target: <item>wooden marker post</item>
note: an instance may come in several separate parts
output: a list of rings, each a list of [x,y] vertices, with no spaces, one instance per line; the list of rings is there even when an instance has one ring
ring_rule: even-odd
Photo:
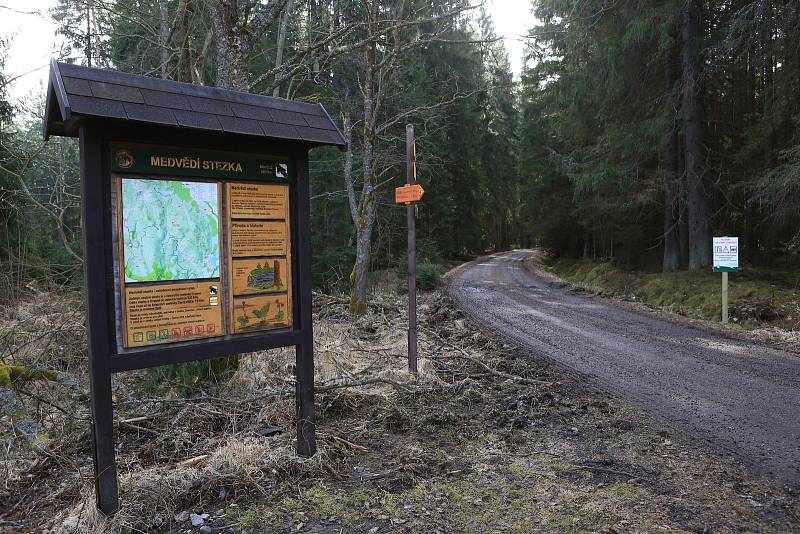
[[[728,272],[721,272],[722,276],[722,324],[728,324]]]
[[[407,207],[408,245],[408,296],[409,300],[408,309],[408,361],[409,371],[414,374],[418,373],[417,364],[417,324],[416,299],[416,204],[410,203]],[[416,185],[416,154],[414,128],[410,123],[406,128],[407,154],[407,185]]]
[[[408,315],[408,359],[409,371],[415,374],[417,373],[417,331],[416,296],[416,204],[424,194],[423,188],[416,183],[416,155],[414,129],[409,123],[406,130],[407,150],[407,176],[406,185],[395,189],[395,203],[407,206],[408,244],[408,290],[409,296]]]

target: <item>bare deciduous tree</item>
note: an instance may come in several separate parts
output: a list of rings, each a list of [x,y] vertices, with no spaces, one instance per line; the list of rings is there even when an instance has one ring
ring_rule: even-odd
[[[350,311],[358,315],[367,309],[367,281],[377,205],[377,190],[381,177],[388,168],[387,162],[398,163],[392,158],[377,157],[377,144],[389,133],[389,129],[405,120],[439,109],[459,97],[456,93],[451,99],[405,110],[390,117],[385,117],[385,104],[395,93],[396,75],[409,51],[438,41],[447,30],[447,23],[462,12],[475,8],[468,3],[435,16],[415,18],[406,17],[404,0],[389,5],[379,0],[366,0],[366,37],[364,41],[364,59],[359,72],[359,88],[363,101],[363,124],[361,138],[361,169],[363,181],[360,193],[356,196],[352,160],[352,127],[348,103],[345,114],[345,135],[348,139],[348,152],[345,157],[345,180],[356,236],[356,256],[351,276]],[[420,31],[423,25],[430,25],[434,28],[425,34]],[[397,137],[403,137],[404,133],[400,132]]]
[[[264,2],[245,0],[206,0],[207,11],[211,20],[217,47],[216,51],[217,85],[224,88],[246,92],[249,90],[249,69],[255,44],[264,34],[266,30],[278,17],[289,0],[270,0]]]

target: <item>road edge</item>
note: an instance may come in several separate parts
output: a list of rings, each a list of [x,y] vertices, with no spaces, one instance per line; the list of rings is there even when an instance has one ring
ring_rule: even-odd
[[[536,252],[530,249],[518,249],[484,255],[469,262],[465,262],[448,272],[448,276],[443,288],[456,307],[486,335],[501,343],[509,345],[514,357],[548,365],[564,378],[554,382],[560,384],[569,381],[573,387],[578,387],[588,393],[598,394],[635,410],[641,417],[640,423],[653,430],[667,429],[688,442],[694,440],[703,444],[698,446],[696,450],[703,450],[722,462],[738,469],[744,469],[752,477],[774,488],[783,489],[790,487],[786,483],[773,481],[750,464],[746,455],[734,447],[713,440],[707,436],[699,435],[678,425],[665,413],[646,409],[639,405],[637,399],[629,398],[605,384],[597,377],[576,369],[565,363],[540,352],[531,350],[526,359],[522,353],[524,346],[514,339],[510,339],[497,329],[483,321],[459,298],[455,289],[455,282],[459,273],[469,266],[490,258],[513,252],[527,251]],[[676,316],[684,321],[671,321],[668,317],[659,315],[660,310],[636,308],[627,306],[640,303],[631,303],[584,291],[584,298],[597,298],[608,304],[633,313],[638,313],[657,320],[667,321],[677,325],[696,330],[709,330],[686,321],[700,321],[680,316]],[[555,275],[547,272],[541,273],[530,270],[522,260],[523,270],[527,275],[539,277],[545,283],[569,290],[575,286]],[[727,331],[711,332],[746,342],[753,342],[769,346],[776,349],[795,354],[794,350],[788,351],[783,347],[777,347],[760,339],[753,339],[732,335]]]
[[[601,294],[570,282],[551,272],[533,266],[528,260],[537,250],[533,250],[522,262],[523,268],[530,274],[538,277],[547,283],[564,288],[576,293],[584,294],[589,298],[600,299],[605,303],[624,310],[645,315],[651,318],[665,321],[692,329],[713,333],[741,341],[759,344],[800,356],[800,342],[781,342],[762,337],[752,331],[734,329],[705,319],[693,318],[678,314],[659,307],[642,302],[632,302],[619,297]]]

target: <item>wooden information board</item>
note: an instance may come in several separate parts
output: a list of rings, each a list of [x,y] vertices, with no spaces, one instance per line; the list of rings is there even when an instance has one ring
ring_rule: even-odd
[[[123,349],[228,336],[292,326],[290,199],[289,184],[215,179],[209,172],[197,177],[183,167],[179,176],[114,173],[117,249],[116,270],[119,274],[120,330]],[[133,169],[134,154],[157,166],[182,160],[179,156],[167,158],[124,147],[115,150],[116,171],[124,171],[126,164]],[[286,164],[258,165],[259,172],[271,167],[276,178],[286,171]],[[194,152],[198,166],[208,160]],[[234,163],[226,168],[245,168]]]
[[[80,152],[81,215],[85,280],[86,318],[95,494],[99,512],[109,516],[119,509],[112,374],[143,369],[226,357],[294,346],[297,453],[308,458],[316,452],[312,299],[309,150],[321,146],[346,147],[346,140],[322,105],[245,93],[51,61],[44,116],[43,140],[55,135],[77,138]]]
[[[169,284],[130,286],[125,288],[125,323],[123,331],[126,347],[133,347],[219,336],[224,332],[220,302],[220,286],[218,282],[182,282]]]

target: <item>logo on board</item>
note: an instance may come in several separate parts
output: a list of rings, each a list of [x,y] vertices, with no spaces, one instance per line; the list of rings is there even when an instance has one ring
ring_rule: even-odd
[[[118,150],[114,156],[116,164],[119,168],[126,169],[132,167],[134,163],[134,159],[132,154],[126,150]]]

